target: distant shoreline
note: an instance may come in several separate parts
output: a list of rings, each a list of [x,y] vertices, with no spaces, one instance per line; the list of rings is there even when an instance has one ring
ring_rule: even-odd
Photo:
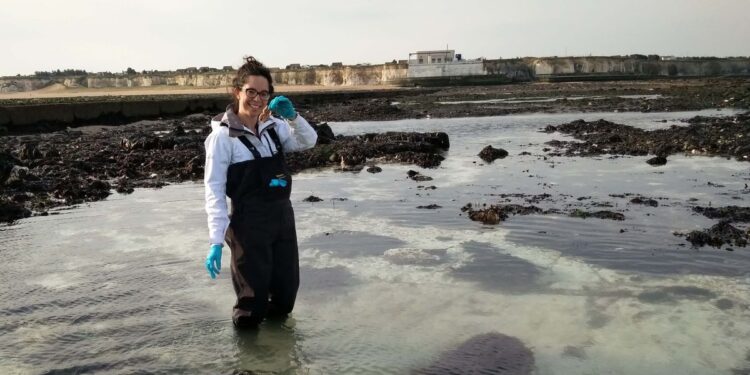
[[[224,94],[229,95],[229,87],[207,87],[169,86],[163,85],[159,86],[110,88],[69,88],[58,84],[44,89],[22,92],[0,93],[0,100],[63,98],[88,97],[127,96],[151,96],[174,95],[209,95],[214,96]],[[368,85],[346,86],[300,85],[275,85],[276,94],[310,92],[332,92],[369,91],[399,89],[393,85]]]
[[[494,116],[525,113],[663,111],[667,112],[716,108],[750,109],[750,77],[736,78],[715,77],[699,79],[668,79],[637,81],[577,82],[542,82],[505,85],[423,87],[402,88],[382,85],[370,86],[278,86],[278,93],[287,95],[308,119],[319,123],[333,121],[381,121],[417,118],[445,118]],[[225,88],[195,89],[150,87],[145,90],[137,88],[111,89],[66,89],[23,98],[7,99],[8,94],[0,95],[0,135],[45,132],[90,125],[121,125],[144,119],[172,118],[196,113],[213,114],[224,111],[230,100]],[[68,97],[59,97],[62,90]]]
[[[699,58],[683,59],[653,55],[607,56],[495,59],[458,59],[443,61],[402,60],[373,65],[367,64],[351,66],[335,65],[299,66],[270,70],[279,92],[331,92],[372,91],[394,87],[431,87],[488,85],[516,83],[669,79],[727,77],[750,77],[750,58]],[[228,69],[218,70],[205,67],[174,72],[105,74],[90,74],[83,71],[66,71],[32,76],[0,77],[0,100],[86,96],[167,95],[183,94],[196,95],[218,95],[226,92],[226,87],[231,86],[234,73]]]

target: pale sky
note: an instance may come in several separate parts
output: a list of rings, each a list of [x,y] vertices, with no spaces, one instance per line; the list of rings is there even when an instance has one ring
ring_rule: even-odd
[[[119,72],[131,67],[137,70],[172,70],[185,67],[240,65],[243,55],[253,55],[268,66],[281,67],[291,63],[314,65],[336,62],[378,64],[395,59],[406,59],[411,51],[451,48],[466,58],[506,58],[532,56],[651,54],[685,56],[750,56],[750,0],[397,0],[268,0],[262,1],[242,0],[0,0],[1,19],[0,24],[0,77],[59,69],[84,69],[90,72],[106,71]]]

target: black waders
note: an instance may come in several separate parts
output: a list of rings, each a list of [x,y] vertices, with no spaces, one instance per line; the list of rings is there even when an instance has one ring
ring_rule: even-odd
[[[277,152],[271,157],[263,158],[253,144],[243,135],[238,138],[253,154],[254,159],[230,165],[228,170],[226,191],[232,202],[232,210],[230,222],[226,235],[226,241],[231,250],[231,276],[237,299],[233,312],[233,323],[239,328],[252,328],[261,323],[265,317],[284,317],[293,310],[299,283],[298,251],[294,215],[290,200],[292,179],[288,171],[277,132],[272,128],[266,131],[275,144]]]

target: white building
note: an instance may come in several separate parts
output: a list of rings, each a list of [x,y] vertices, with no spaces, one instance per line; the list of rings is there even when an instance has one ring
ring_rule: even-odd
[[[461,59],[461,55],[455,53],[455,50],[447,50],[421,51],[409,54],[407,77],[412,78],[445,77],[470,76],[477,75],[486,75],[487,73],[481,60],[466,61]]]
[[[428,64],[445,63],[454,61],[456,57],[455,50],[438,50],[434,51],[420,51],[413,53],[409,53],[409,64]]]

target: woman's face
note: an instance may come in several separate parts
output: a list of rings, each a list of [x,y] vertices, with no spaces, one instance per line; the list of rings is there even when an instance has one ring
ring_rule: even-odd
[[[253,116],[259,116],[267,104],[270,97],[269,90],[269,82],[265,77],[253,75],[246,78],[244,85],[239,89],[235,89],[235,96],[238,101],[238,112],[247,114]]]

